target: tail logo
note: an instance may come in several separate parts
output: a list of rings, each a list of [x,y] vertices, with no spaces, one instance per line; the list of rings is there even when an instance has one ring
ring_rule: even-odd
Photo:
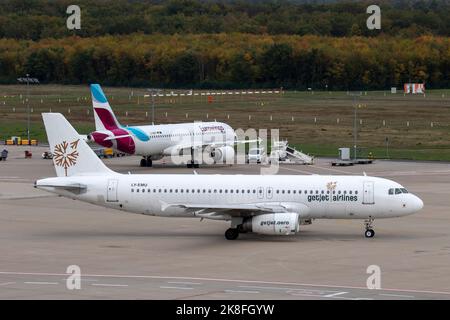
[[[53,159],[54,159],[56,165],[64,168],[65,172],[65,176],[67,176],[67,169],[70,167],[75,165],[78,158],[79,154],[77,150],[79,139],[70,143],[64,141],[61,143],[56,145],[54,151],[54,155]],[[70,150],[69,148],[70,145]]]

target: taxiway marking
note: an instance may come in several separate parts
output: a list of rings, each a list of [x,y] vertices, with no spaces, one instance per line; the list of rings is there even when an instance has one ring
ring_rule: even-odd
[[[275,285],[304,286],[308,287],[329,288],[358,289],[368,291],[374,291],[366,287],[350,286],[327,284],[317,284],[303,283],[289,282],[269,281],[247,280],[216,278],[192,277],[170,276],[131,275],[117,275],[95,274],[85,274],[86,277],[118,278],[143,279],[170,279],[177,280],[200,281],[212,281],[234,283],[262,284]],[[450,292],[442,291],[408,289],[390,288],[384,288],[380,290],[383,291],[430,294],[450,295]],[[22,272],[16,272],[0,271],[0,274],[9,275],[22,275],[45,276],[66,276],[66,274],[60,273],[44,273]],[[291,290],[296,288],[283,288]]]

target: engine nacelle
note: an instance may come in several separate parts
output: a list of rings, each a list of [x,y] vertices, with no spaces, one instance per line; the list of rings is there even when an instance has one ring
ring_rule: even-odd
[[[211,156],[215,162],[219,162],[232,164],[234,162],[235,152],[234,148],[230,146],[223,146],[225,147],[214,148],[211,153]]]
[[[246,232],[246,231],[260,234],[271,235],[289,235],[297,233],[299,230],[299,215],[296,213],[273,213],[271,214],[265,214],[259,215],[246,219],[241,226],[241,231]]]

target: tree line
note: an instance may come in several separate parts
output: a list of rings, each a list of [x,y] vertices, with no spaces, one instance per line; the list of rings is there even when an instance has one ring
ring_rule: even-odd
[[[299,90],[310,88],[317,90],[387,89],[393,86],[401,87],[405,82],[425,82],[428,88],[442,88],[450,86],[450,37],[424,36],[414,38],[384,37],[358,37],[342,38],[317,36],[231,34],[223,34],[151,35],[137,34],[122,36],[107,36],[84,38],[75,36],[58,39],[28,40],[0,39],[0,83],[16,83],[16,78],[28,73],[46,83],[83,84],[97,82],[109,85],[208,88],[279,87]]]
[[[48,38],[62,38],[73,35],[84,37],[94,37],[108,35],[125,35],[133,33],[153,34],[158,33],[171,35],[178,34],[194,34],[241,33],[278,35],[282,34],[297,35],[317,35],[337,37],[386,35],[406,37],[415,37],[423,35],[450,36],[450,5],[448,0],[386,0],[376,1],[382,10],[382,30],[368,30],[366,26],[367,15],[366,8],[374,2],[372,0],[354,1],[334,1],[330,3],[322,1],[299,1],[277,0],[268,1],[242,0],[171,0],[167,1],[155,0],[76,0],[81,9],[81,30],[67,30],[66,25],[66,8],[74,2],[70,0],[1,0],[0,5],[0,38],[25,39],[36,40]]]

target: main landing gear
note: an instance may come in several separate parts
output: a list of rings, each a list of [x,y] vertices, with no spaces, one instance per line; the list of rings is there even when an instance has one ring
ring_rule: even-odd
[[[150,156],[146,157],[143,157],[140,162],[140,166],[143,167],[152,167],[152,160]]]
[[[375,234],[375,232],[372,228],[372,226],[374,219],[370,218],[367,221],[366,219],[364,223],[365,225],[365,237],[368,238],[373,238]]]
[[[191,159],[187,164],[187,168],[199,168],[199,163],[195,162],[194,157],[194,148],[191,148]]]
[[[239,231],[238,228],[230,228],[226,230],[225,234],[225,238],[228,240],[235,240],[237,239],[239,235]]]

